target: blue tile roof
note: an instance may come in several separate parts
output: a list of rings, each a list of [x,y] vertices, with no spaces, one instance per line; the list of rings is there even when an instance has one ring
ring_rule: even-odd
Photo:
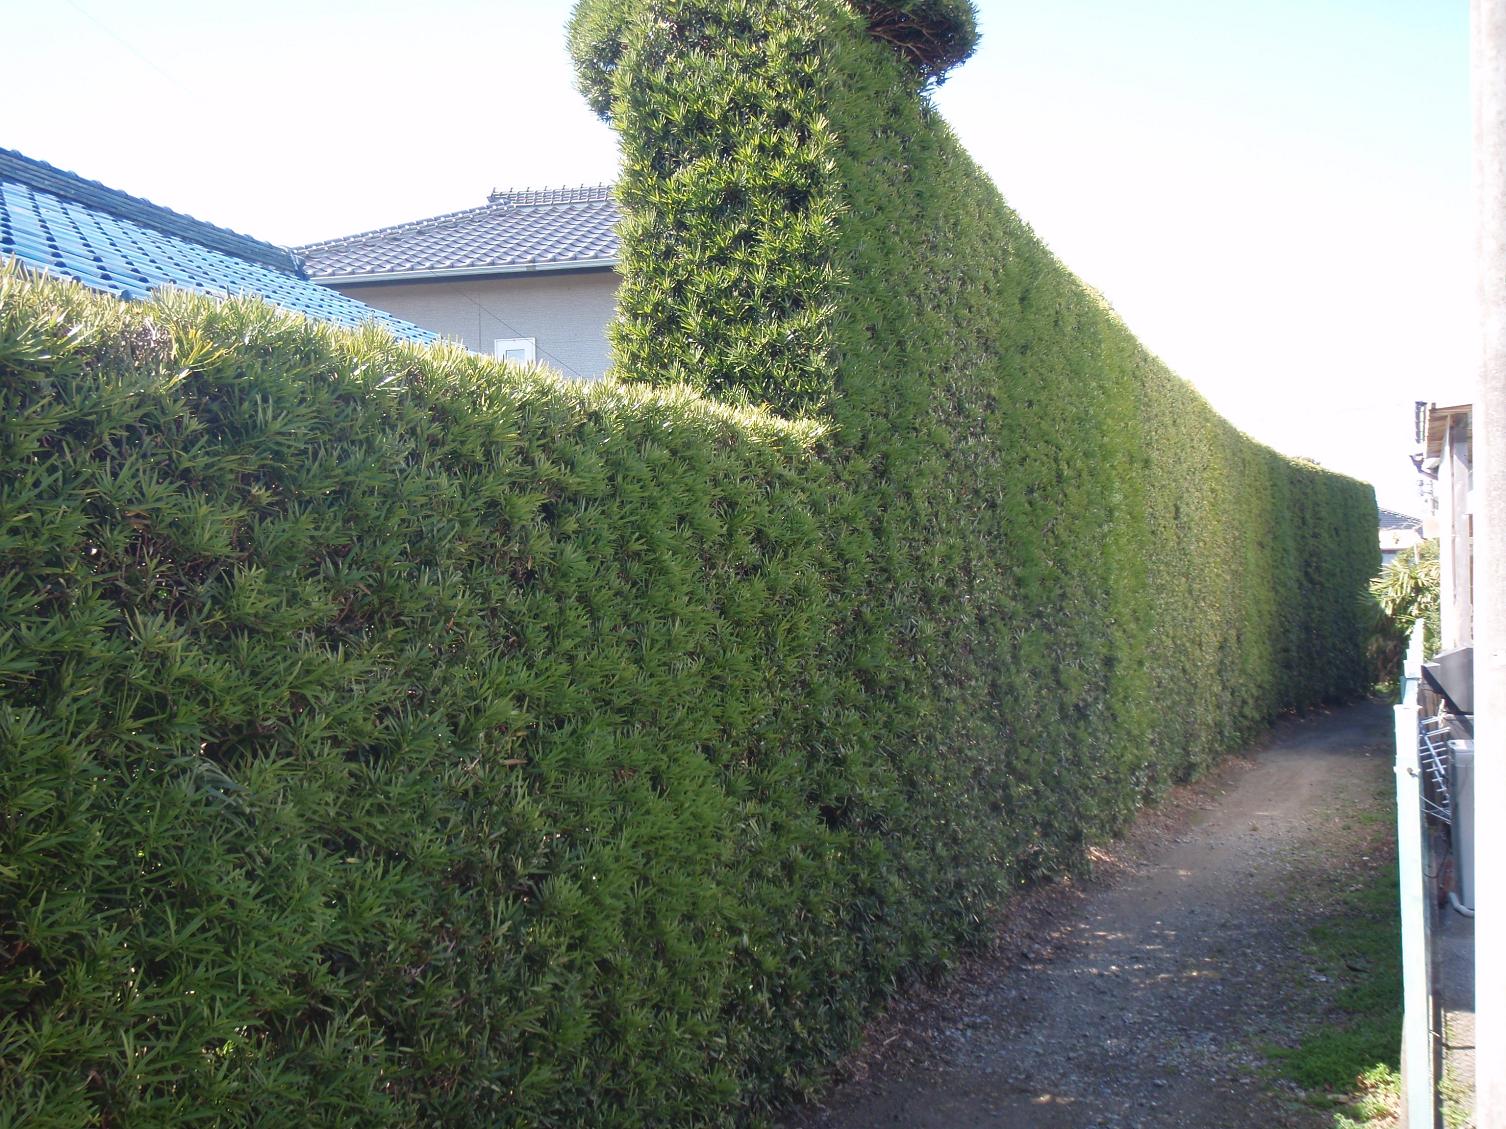
[[[128,299],[143,298],[159,287],[168,286],[219,296],[250,294],[288,310],[351,328],[375,321],[401,339],[423,343],[435,341],[436,335],[306,278],[288,251],[188,217],[0,148],[0,260],[12,256],[29,267],[78,280],[91,287]]]

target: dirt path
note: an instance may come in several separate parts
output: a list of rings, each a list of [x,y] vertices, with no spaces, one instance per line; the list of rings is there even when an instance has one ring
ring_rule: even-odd
[[[1334,877],[1365,862],[1390,776],[1387,746],[1391,711],[1370,703],[1281,726],[1265,747],[1233,762],[1146,817],[1086,885],[1067,883],[1030,896],[1010,919],[992,953],[967,965],[944,994],[903,1002],[871,1032],[867,1048],[848,1064],[849,1077],[823,1104],[799,1112],[785,1123],[789,1129],[970,1129],[1202,1129],[1328,1126],[1332,1118],[1303,1105],[1262,1072],[1261,1045],[1289,1043],[1322,1012],[1326,982],[1304,965],[1301,946],[1314,912],[1312,890],[1334,888]]]

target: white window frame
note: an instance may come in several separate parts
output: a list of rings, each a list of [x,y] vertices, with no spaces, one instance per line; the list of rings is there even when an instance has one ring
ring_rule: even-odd
[[[528,364],[537,362],[537,354],[536,337],[511,338],[494,339],[494,356],[500,359],[506,359],[509,352],[516,352],[521,350],[523,354],[522,363]]]

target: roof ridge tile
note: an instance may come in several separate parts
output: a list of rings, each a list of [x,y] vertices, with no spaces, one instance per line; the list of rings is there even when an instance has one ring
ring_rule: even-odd
[[[515,207],[611,201],[614,186],[610,183],[572,187],[508,190],[493,190],[487,198],[490,204],[503,204]]]
[[[390,225],[348,235],[296,246],[292,250],[300,255],[306,251],[327,249],[355,244],[397,234],[436,229],[491,210],[490,203],[418,220]]]

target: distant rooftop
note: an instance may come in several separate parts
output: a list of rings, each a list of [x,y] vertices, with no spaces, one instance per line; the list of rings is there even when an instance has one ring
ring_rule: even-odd
[[[1382,508],[1379,512],[1379,528],[1389,530],[1421,530],[1423,523],[1421,519],[1395,511]]]
[[[609,185],[570,188],[492,192],[483,206],[303,246],[296,249],[309,276],[335,282],[382,281],[492,274],[610,268],[617,264],[620,246],[615,229],[620,215]]]
[[[0,261],[11,256],[30,268],[73,279],[125,299],[140,299],[163,285],[218,296],[249,294],[294,312],[351,328],[375,321],[402,339],[419,342],[436,341],[436,335],[308,279],[291,251],[184,215],[6,149],[0,149]]]

